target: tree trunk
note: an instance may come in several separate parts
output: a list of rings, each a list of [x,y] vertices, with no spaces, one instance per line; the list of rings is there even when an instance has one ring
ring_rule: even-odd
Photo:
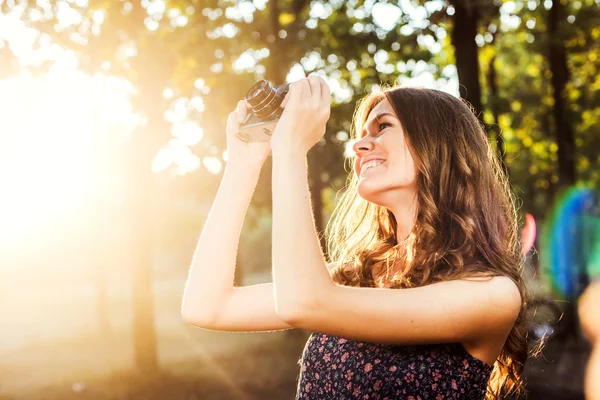
[[[106,187],[106,178],[102,172],[106,170],[108,157],[107,132],[99,132],[98,114],[97,108],[94,104],[93,115],[93,173],[92,178],[94,190],[89,202],[92,218],[92,234],[89,241],[94,257],[95,276],[94,283],[96,291],[96,301],[98,321],[98,333],[102,336],[110,335],[111,331],[109,313],[109,300],[106,273],[106,269],[113,260],[108,256],[114,252],[108,251],[112,247],[105,222],[110,220],[110,212],[109,205],[103,195]],[[92,90],[91,97],[96,98]]]
[[[489,63],[487,80],[490,93],[489,97],[488,106],[493,116],[495,127],[492,129],[495,133],[496,146],[498,158],[506,177],[510,180],[510,176],[506,162],[506,155],[504,141],[499,123],[499,119],[500,113],[498,109],[498,105],[499,97],[497,83],[497,75],[495,67],[496,56],[493,56]]]
[[[128,185],[131,189],[130,204],[132,248],[133,255],[132,264],[133,333],[135,355],[135,364],[139,371],[145,373],[151,373],[158,371],[158,364],[156,352],[156,333],[154,324],[153,285],[154,231],[155,227],[154,220],[155,213],[154,198],[156,183],[151,168],[150,147],[148,143],[151,132],[147,128],[137,132],[130,144],[130,164],[131,173]],[[149,126],[154,118],[149,118]]]
[[[170,137],[170,124],[163,118],[167,104],[162,93],[166,84],[165,80],[170,74],[168,62],[153,57],[166,47],[159,37],[147,37],[140,33],[136,39],[139,54],[135,60],[137,65],[131,69],[138,71],[134,83],[138,90],[138,94],[133,100],[134,108],[146,117],[146,124],[134,132],[129,143],[129,180],[132,226],[131,230],[133,258],[132,262],[133,330],[133,337],[135,353],[135,364],[139,372],[148,373],[158,372],[157,341],[154,320],[153,262],[158,242],[157,238],[161,199],[158,176],[152,172],[152,162],[161,146],[165,145]],[[135,2],[131,17],[137,32],[147,32],[144,23],[146,12],[139,2]]]
[[[278,0],[270,0],[268,4],[269,8],[269,20],[270,30],[269,37],[266,38],[266,44],[269,49],[271,57],[269,58],[270,64],[266,71],[266,79],[276,86],[284,83],[288,67],[288,60],[284,60],[286,52],[281,48],[281,40],[279,37],[280,26],[279,21],[280,13]]]
[[[567,115],[567,106],[565,96],[565,88],[570,78],[567,62],[567,56],[561,30],[561,24],[565,17],[564,6],[559,0],[554,0],[548,15],[549,59],[549,64],[552,75],[551,81],[553,89],[554,106],[553,107],[553,116],[555,121],[556,137],[558,152],[559,186],[564,187],[575,185],[576,180],[574,132]]]
[[[111,331],[109,312],[109,299],[106,275],[106,270],[109,260],[108,254],[113,254],[106,249],[110,249],[110,244],[107,243],[107,236],[106,231],[101,228],[103,222],[99,219],[108,217],[105,206],[101,205],[99,209],[95,207],[96,214],[94,217],[96,220],[94,232],[91,243],[94,250],[96,300],[98,321],[98,333],[102,336],[110,335]]]
[[[455,10],[453,17],[453,25],[451,33],[451,42],[455,52],[456,65],[460,86],[461,97],[468,101],[473,107],[479,119],[483,120],[482,116],[481,91],[479,79],[478,49],[475,39],[477,32],[477,26],[479,15],[477,8],[470,3],[463,0],[455,0],[451,2]]]
[[[554,0],[548,15],[548,27],[549,49],[548,54],[549,66],[552,73],[551,82],[553,89],[553,96],[554,100],[553,113],[558,151],[558,193],[564,193],[565,188],[574,185],[576,181],[574,133],[567,117],[567,106],[564,94],[566,85],[570,79],[567,63],[567,57],[561,29],[561,24],[564,19],[564,7],[560,0]],[[576,306],[576,298],[566,303],[564,319],[566,334],[572,337],[577,333],[578,320]]]
[[[133,335],[135,354],[135,364],[140,372],[155,372],[158,368],[156,352],[156,335],[154,323],[154,315],[152,283],[153,241],[153,221],[151,217],[153,209],[152,194],[152,178],[149,165],[138,162],[139,158],[134,157],[135,164],[131,166],[133,172],[129,184],[132,189],[130,208],[131,222],[132,251],[133,255],[132,264]],[[136,149],[133,145],[132,153],[136,153]]]

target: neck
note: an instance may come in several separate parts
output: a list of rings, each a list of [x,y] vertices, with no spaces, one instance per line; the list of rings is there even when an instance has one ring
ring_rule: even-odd
[[[397,226],[396,231],[397,239],[399,244],[405,242],[408,238],[415,224],[416,216],[416,207],[417,203],[415,193],[409,194],[404,199],[400,199],[395,203],[400,205],[399,206],[391,210],[394,216]]]

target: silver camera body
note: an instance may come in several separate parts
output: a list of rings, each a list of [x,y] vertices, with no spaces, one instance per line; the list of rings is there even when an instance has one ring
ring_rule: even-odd
[[[245,97],[245,100],[248,106],[248,113],[245,120],[241,123],[237,135],[239,139],[245,142],[260,142],[269,141],[283,111],[281,104],[289,90],[289,83],[284,84],[274,87],[267,80],[260,80],[249,89]]]

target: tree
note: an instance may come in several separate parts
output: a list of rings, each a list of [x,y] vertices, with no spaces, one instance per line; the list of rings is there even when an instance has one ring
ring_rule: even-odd
[[[566,21],[565,8],[561,0],[552,0],[552,6],[548,13],[548,38],[549,44],[548,59],[550,70],[552,74],[551,80],[553,89],[553,97],[554,101],[553,112],[555,127],[556,140],[558,147],[558,163],[559,185],[564,186],[570,186],[574,184],[576,179],[574,134],[572,125],[567,116],[567,108],[565,90],[570,78],[566,50],[564,44],[564,30],[560,28]]]

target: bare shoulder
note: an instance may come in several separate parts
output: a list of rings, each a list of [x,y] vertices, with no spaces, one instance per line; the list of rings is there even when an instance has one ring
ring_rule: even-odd
[[[461,342],[470,354],[492,365],[505,344],[506,339],[511,331],[520,312],[523,303],[518,286],[513,280],[505,276],[496,276],[483,278],[470,278],[463,280],[473,287],[477,293],[478,322],[479,328],[477,337]]]
[[[511,330],[521,310],[523,302],[518,286],[513,280],[505,276],[493,276],[495,277],[475,278],[471,278],[465,279],[477,294],[481,314],[486,321],[486,328],[482,332],[486,336],[502,338],[502,342]]]
[[[510,310],[520,310],[522,303],[521,294],[517,285],[513,280],[506,276],[494,276],[492,277],[475,277],[465,278],[463,281],[469,282],[469,284],[476,285],[482,293],[486,294],[488,298],[498,305],[501,305]]]

